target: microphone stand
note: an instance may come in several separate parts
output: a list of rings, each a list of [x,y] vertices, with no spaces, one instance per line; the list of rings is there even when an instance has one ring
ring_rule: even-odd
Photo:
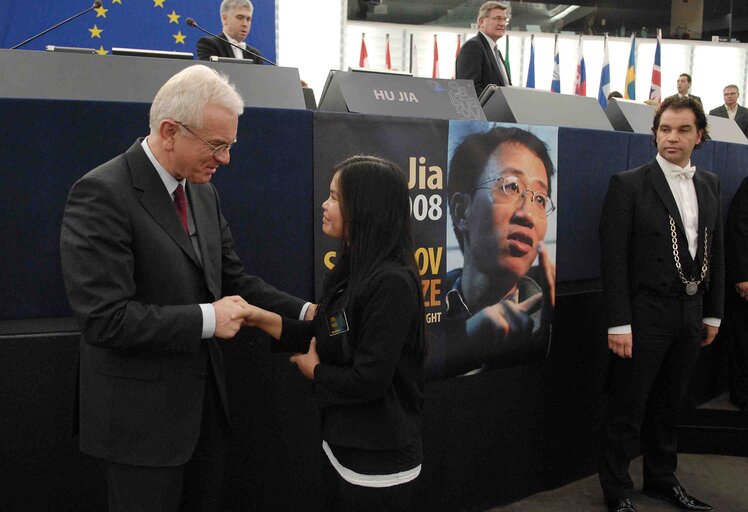
[[[17,49],[51,31],[57,28],[62,25],[67,23],[81,16],[94,9],[100,8],[102,4],[100,0],[95,0],[92,6],[77,14],[68,18],[45,30],[40,33],[35,35],[16,45],[10,48],[12,50]]]

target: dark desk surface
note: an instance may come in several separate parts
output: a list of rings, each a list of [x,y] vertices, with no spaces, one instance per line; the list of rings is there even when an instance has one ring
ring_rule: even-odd
[[[167,79],[182,69],[198,63],[198,61],[158,58],[84,54],[19,50],[0,50],[0,98],[55,99],[150,103],[158,90]],[[246,107],[258,107],[292,109],[305,109],[298,69],[238,63],[217,63],[200,61],[200,63],[214,68],[230,77],[245,101]]]

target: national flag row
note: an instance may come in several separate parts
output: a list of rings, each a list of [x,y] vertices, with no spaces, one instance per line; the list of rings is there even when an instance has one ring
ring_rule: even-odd
[[[649,99],[661,103],[661,30],[658,28]],[[630,50],[625,81],[624,98],[635,100],[636,65],[636,37],[632,33]],[[608,49],[608,38],[606,34],[604,41],[604,55],[598,96],[598,100],[603,109],[607,106],[610,89],[610,69]],[[583,51],[582,36],[579,36],[578,58],[574,91],[576,95],[586,96],[586,69]],[[554,59],[551,86],[551,92],[560,93],[560,57],[558,43],[558,34],[554,42]],[[527,78],[525,86],[529,88],[535,88],[535,57],[534,34],[530,42],[530,57]],[[439,59],[437,35],[434,34],[432,78],[439,78]],[[365,40],[365,33],[362,33],[359,63],[359,67],[368,69],[369,63]],[[418,76],[417,63],[417,50],[411,34],[411,54],[410,71],[414,76]],[[392,70],[389,33],[386,37],[385,60],[385,69]],[[509,35],[505,39],[504,65],[511,80],[511,74],[509,60]],[[461,47],[461,36],[457,34],[457,48],[455,58]]]

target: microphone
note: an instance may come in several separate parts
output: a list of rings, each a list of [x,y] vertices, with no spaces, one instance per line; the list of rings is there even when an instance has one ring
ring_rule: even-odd
[[[262,56],[250,50],[233,43],[224,38],[205,29],[197,24],[193,18],[186,18],[185,22],[189,26],[196,28],[201,31],[214,37],[230,45],[241,50],[252,57],[259,59],[265,62],[274,66],[277,66],[277,64]]]
[[[102,4],[101,0],[95,0],[92,6],[77,14],[68,18],[45,30],[10,48],[12,50],[17,49],[51,31],[93,10],[100,8]]]

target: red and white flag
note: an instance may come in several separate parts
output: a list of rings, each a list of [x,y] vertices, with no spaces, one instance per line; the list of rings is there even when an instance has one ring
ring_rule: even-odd
[[[386,44],[385,63],[385,67],[388,71],[392,69],[391,58],[390,47],[389,34],[387,34],[386,37]]]
[[[432,78],[438,78],[439,72],[439,61],[437,40],[437,36],[435,33],[434,38],[434,49],[432,74]]]
[[[361,46],[360,50],[359,65],[360,68],[368,68],[369,65],[368,60],[368,55],[365,43],[365,35],[366,34],[362,33]]]

